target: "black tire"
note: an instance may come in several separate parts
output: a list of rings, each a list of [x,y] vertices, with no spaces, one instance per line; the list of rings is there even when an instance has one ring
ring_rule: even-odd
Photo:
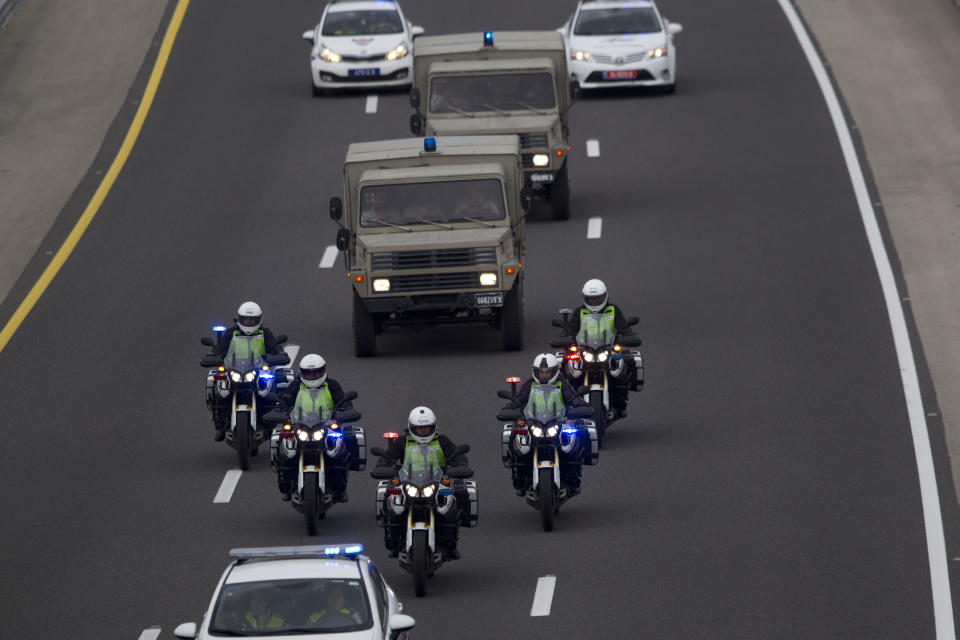
[[[237,414],[235,437],[234,443],[238,458],[238,462],[240,469],[245,471],[249,469],[250,451],[251,451],[250,440],[250,428],[249,413],[244,411]]]
[[[357,357],[371,357],[376,355],[376,322],[373,314],[368,311],[359,295],[354,290],[353,295],[353,327],[354,333],[355,353]]]
[[[545,531],[552,531],[554,527],[554,519],[556,511],[553,476],[553,468],[541,468],[538,472],[538,500],[541,522],[542,526]]]
[[[597,427],[598,437],[598,448],[602,448],[604,432],[607,427],[607,417],[605,408],[603,402],[603,390],[590,391],[590,405],[593,410],[593,419]]]
[[[315,473],[311,473],[306,476],[303,491],[303,500],[304,514],[308,536],[315,536],[318,532],[318,523],[319,499],[320,501],[318,478]]]
[[[522,282],[518,279],[512,288],[506,295],[500,313],[501,340],[503,349],[507,351],[514,351],[523,349],[523,315],[522,292]]]
[[[570,218],[570,202],[569,183],[567,165],[566,161],[550,187],[550,202],[554,220],[565,220]]]
[[[323,89],[319,88],[311,83],[312,93],[313,97],[320,97],[325,95],[325,93]]]
[[[676,81],[668,85],[663,85],[662,92],[665,94],[675,94],[677,87]]]
[[[415,591],[416,597],[423,597],[426,593],[426,583],[429,573],[429,566],[431,561],[427,538],[427,531],[419,530],[413,532],[412,547],[411,551],[413,556],[412,562]]]

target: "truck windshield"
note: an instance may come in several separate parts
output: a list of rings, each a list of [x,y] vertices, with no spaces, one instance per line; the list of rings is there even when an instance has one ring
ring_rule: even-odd
[[[448,76],[433,77],[430,83],[430,111],[435,113],[522,110],[555,108],[556,103],[553,80],[549,73],[518,73]]]
[[[362,187],[360,195],[360,224],[365,227],[418,224],[417,223],[441,223],[466,220],[499,220],[505,217],[505,206],[501,182],[494,178],[458,180],[397,184],[371,185]]]
[[[574,34],[584,36],[647,33],[653,33],[661,31],[660,23],[654,10],[650,7],[626,7],[624,8],[610,8],[582,10],[579,16],[575,27]]]
[[[392,10],[367,10],[365,11],[352,11],[328,12],[322,28],[322,35],[331,36],[349,36],[403,33],[403,25],[398,13]]]

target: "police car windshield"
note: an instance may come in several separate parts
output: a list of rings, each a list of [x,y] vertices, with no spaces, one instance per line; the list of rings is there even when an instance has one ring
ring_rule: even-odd
[[[363,227],[427,224],[451,222],[472,218],[476,220],[499,220],[505,217],[505,204],[501,182],[496,178],[484,179],[442,181],[401,184],[370,185],[362,188],[360,198],[360,220]]]
[[[403,25],[398,13],[393,10],[366,10],[362,11],[329,11],[322,27],[322,35],[329,36],[357,36],[403,33]]]
[[[262,358],[259,352],[259,342],[263,338],[258,336],[247,336],[239,335],[233,337],[224,360],[224,367],[229,370],[234,370],[244,373],[251,371],[261,366],[262,362]]]
[[[523,111],[554,108],[556,104],[553,80],[550,74],[545,72],[442,76],[432,78],[430,82],[430,111],[434,113],[488,112]]]
[[[312,578],[304,579],[249,582],[225,585],[216,602],[208,631],[213,636],[247,636],[290,635],[294,633],[339,633],[359,631],[373,627],[366,591],[360,579],[334,579]]]
[[[586,36],[655,33],[661,31],[661,26],[657,16],[652,7],[620,7],[616,8],[599,8],[584,10],[580,12],[573,35],[582,35]]]

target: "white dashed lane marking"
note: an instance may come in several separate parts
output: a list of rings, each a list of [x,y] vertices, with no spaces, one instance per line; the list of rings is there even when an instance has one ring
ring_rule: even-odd
[[[137,640],[156,640],[159,638],[161,631],[161,627],[151,627],[142,631]]]
[[[331,245],[326,247],[318,267],[321,268],[331,268],[335,262],[339,252],[336,246]]]
[[[602,232],[602,217],[594,217],[589,219],[588,223],[587,238],[590,239],[600,239]]]
[[[287,365],[287,367],[291,367],[295,364],[298,353],[300,349],[300,345],[287,345],[284,349],[289,356],[291,361],[290,365]]]
[[[586,151],[588,157],[600,157],[600,147],[598,139],[591,139],[586,141]]]
[[[537,585],[533,602],[529,616],[549,616],[556,582],[556,576],[548,575],[538,579]]]
[[[377,112],[378,104],[378,95],[372,94],[367,96],[365,107],[365,114],[373,114]]]
[[[215,496],[213,502],[218,504],[229,503],[242,474],[241,469],[229,469],[226,473],[220,487]]]

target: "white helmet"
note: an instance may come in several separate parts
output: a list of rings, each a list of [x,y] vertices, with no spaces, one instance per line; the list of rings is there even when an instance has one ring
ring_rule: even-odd
[[[596,279],[591,279],[586,282],[583,287],[582,292],[585,307],[592,312],[597,313],[601,311],[606,305],[607,301],[607,288],[603,281]]]
[[[536,356],[533,363],[532,370],[534,381],[540,384],[553,384],[557,379],[559,375],[560,363],[557,357],[552,354],[544,353]]]
[[[252,335],[260,329],[262,321],[262,311],[259,305],[252,301],[247,301],[240,305],[237,314],[237,322],[240,329],[245,335]]]
[[[436,416],[432,410],[424,406],[418,406],[411,411],[408,417],[408,433],[416,442],[422,445],[430,444],[437,432]]]
[[[304,356],[300,362],[300,375],[301,381],[307,388],[316,389],[323,385],[327,377],[326,362],[320,355],[311,353]]]

